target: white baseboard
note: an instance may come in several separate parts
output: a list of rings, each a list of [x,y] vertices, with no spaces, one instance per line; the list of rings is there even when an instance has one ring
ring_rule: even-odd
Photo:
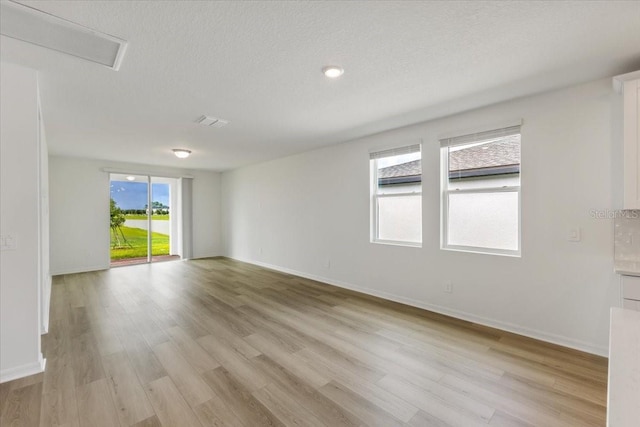
[[[56,276],[68,274],[73,274],[87,272],[95,271],[106,270],[110,268],[108,264],[106,265],[95,266],[81,267],[73,268],[69,269],[53,270],[51,274],[52,276]]]
[[[23,365],[12,368],[6,369],[0,371],[0,383],[3,383],[9,381],[44,372],[46,365],[46,359],[43,358],[42,353],[40,353],[38,361],[33,363]]]
[[[223,256],[222,254],[218,253],[213,253],[215,254],[202,255],[192,256],[194,257],[190,258],[191,260],[202,259],[219,257]]]
[[[594,345],[590,343],[563,336],[525,327],[515,324],[485,317],[409,298],[352,284],[283,267],[262,262],[232,257],[229,258],[282,272],[325,283],[369,295],[423,309],[463,320],[509,332],[558,345],[601,356],[608,357],[608,348]]]

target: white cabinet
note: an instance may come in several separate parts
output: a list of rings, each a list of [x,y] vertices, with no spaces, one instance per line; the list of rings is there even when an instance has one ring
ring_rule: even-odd
[[[623,117],[623,150],[624,162],[623,166],[624,172],[624,192],[623,209],[640,209],[640,71],[614,77],[614,84],[618,90],[623,93],[623,102],[624,106]]]
[[[636,311],[640,311],[640,301],[629,299],[623,299],[623,308]]]
[[[640,414],[640,359],[640,312],[631,311],[618,308],[612,308],[610,322],[609,357],[608,387],[607,418],[607,426],[614,427],[637,427]]]
[[[625,276],[624,274],[621,278],[622,291],[623,305],[624,308],[633,310],[640,311],[640,277],[630,276]]]

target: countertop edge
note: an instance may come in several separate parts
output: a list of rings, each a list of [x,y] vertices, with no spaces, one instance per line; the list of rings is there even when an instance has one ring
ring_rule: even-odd
[[[613,271],[617,274],[629,276],[639,276],[640,278],[640,271],[624,269],[617,268]]]

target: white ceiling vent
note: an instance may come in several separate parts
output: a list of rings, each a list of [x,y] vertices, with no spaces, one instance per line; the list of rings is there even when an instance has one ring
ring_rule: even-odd
[[[5,36],[61,52],[118,70],[125,52],[127,45],[126,41],[97,31],[30,7],[10,1],[1,1],[0,6],[0,33]]]
[[[202,125],[207,126],[219,128],[226,126],[229,122],[226,120],[213,117],[211,117],[203,115],[196,120],[196,123],[198,123]]]

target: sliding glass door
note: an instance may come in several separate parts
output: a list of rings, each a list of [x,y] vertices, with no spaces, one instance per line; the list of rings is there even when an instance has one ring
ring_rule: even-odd
[[[180,258],[174,244],[172,248],[172,236],[177,236],[177,230],[171,208],[177,201],[175,195],[176,179],[153,177],[145,175],[125,174],[118,174],[112,173],[110,179],[110,243],[111,265],[118,266],[161,261]]]
[[[155,261],[164,260],[171,255],[171,219],[172,215],[171,210],[171,187],[170,182],[175,180],[165,178],[151,177],[151,192],[149,214],[151,235],[150,238],[150,251],[151,261]]]

